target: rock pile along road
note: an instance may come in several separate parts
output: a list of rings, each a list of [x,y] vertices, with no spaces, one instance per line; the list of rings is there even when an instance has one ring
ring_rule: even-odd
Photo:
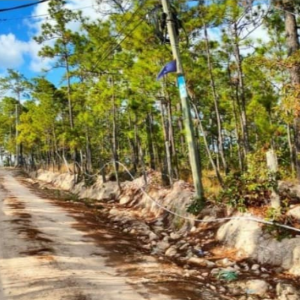
[[[197,286],[197,281],[183,276],[184,269],[172,263],[147,255],[134,246],[134,237],[127,236],[110,227],[104,219],[95,225],[85,214],[80,205],[72,208],[61,205],[58,201],[44,198],[34,187],[24,183],[24,178],[14,170],[0,169],[0,300],[97,300],[116,299],[120,300],[151,299],[155,300],[182,299],[226,299],[210,291]]]

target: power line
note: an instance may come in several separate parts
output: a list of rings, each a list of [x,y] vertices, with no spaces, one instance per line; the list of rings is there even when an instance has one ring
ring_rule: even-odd
[[[145,16],[142,18],[141,18],[134,28],[128,33],[124,36],[124,38],[113,47],[100,61],[98,60],[94,66],[93,70],[94,69],[95,69],[99,63],[103,62],[106,58],[108,58],[110,54],[114,52],[126,39],[133,33],[144,20]]]
[[[0,22],[4,22],[18,20],[28,19],[37,18],[42,18],[47,19],[47,16],[51,15],[49,14],[41,14],[39,15],[31,15],[30,17],[30,15],[22,17],[10,18],[0,19]],[[78,8],[70,9],[68,10],[72,11],[81,10],[94,7],[95,6],[92,5],[88,6]]]
[[[195,222],[206,224],[211,223],[217,223],[226,221],[237,220],[241,220],[250,221],[267,225],[270,225],[290,230],[300,233],[300,229],[295,227],[280,223],[279,223],[274,220],[266,220],[259,217],[251,216],[238,216],[215,218],[210,218],[206,220],[204,219],[199,219],[195,217],[190,216],[190,214],[184,215],[170,209],[165,206],[159,201],[147,193],[146,189],[145,190],[144,186],[138,188],[146,197],[158,207],[164,211],[176,217],[180,218],[184,220]],[[116,163],[123,168],[126,173],[130,176],[132,180],[136,180],[136,179],[125,165],[119,161],[110,161],[105,163],[97,173],[98,174],[91,175],[84,172],[88,177],[94,177],[98,176],[105,167],[111,164]]]
[[[97,60],[93,67],[92,72],[93,72],[98,65],[98,64],[102,62],[107,58],[108,58],[110,54],[114,51],[131,35],[138,27],[144,20],[149,11],[147,11],[139,20],[135,27],[127,33],[115,46],[110,49],[108,49],[108,53],[106,50],[103,57]],[[141,10],[146,3],[146,0],[133,14],[130,20],[129,21],[124,27],[125,28],[132,23],[131,21],[137,13],[137,12]],[[120,36],[124,33],[120,32],[122,33],[118,33],[117,37],[122,37]]]
[[[31,6],[37,5],[48,1],[50,0],[40,0],[40,1],[32,3],[25,4],[21,5],[8,8],[0,9],[0,13],[3,12],[8,11],[15,10],[28,7]]]

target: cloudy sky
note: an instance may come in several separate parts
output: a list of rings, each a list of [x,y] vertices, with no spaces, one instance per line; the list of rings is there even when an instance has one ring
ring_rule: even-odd
[[[5,74],[7,68],[11,68],[17,70],[28,78],[34,77],[43,74],[43,70],[49,66],[49,60],[38,57],[40,46],[32,38],[40,33],[41,24],[51,20],[47,19],[48,2],[46,2],[25,8],[9,11],[1,12],[1,9],[13,7],[34,2],[38,2],[38,0],[0,0],[0,76]],[[83,15],[87,16],[92,19],[100,18],[99,10],[97,10],[96,0],[68,0],[68,8],[75,10],[82,10]],[[61,74],[56,71],[52,71],[47,74],[48,79],[52,81],[54,84],[59,85],[61,78]],[[251,38],[262,37],[266,37],[265,32],[260,28],[253,33]],[[211,31],[211,38],[216,38],[213,31]]]
[[[25,8],[9,11],[1,12],[1,9],[8,8],[30,3],[38,2],[38,0],[14,0],[6,1],[0,0],[0,75],[4,75],[7,68],[11,68],[17,70],[23,74],[28,78],[34,77],[43,74],[43,69],[49,67],[49,60],[38,57],[38,54],[40,47],[33,39],[34,36],[39,34],[42,22],[50,21],[47,18],[48,2],[46,2]],[[95,0],[68,0],[68,8],[76,10],[82,10],[83,14],[93,19],[99,17]],[[56,84],[60,83],[60,78],[54,70],[52,73],[48,74],[48,78]]]

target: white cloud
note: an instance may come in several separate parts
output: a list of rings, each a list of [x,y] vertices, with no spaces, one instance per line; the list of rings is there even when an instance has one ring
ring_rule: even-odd
[[[39,72],[50,67],[53,59],[43,58],[39,57],[38,53],[42,46],[48,44],[50,45],[54,43],[54,40],[43,43],[43,45],[39,45],[33,38],[40,35],[42,31],[42,24],[47,22],[54,24],[55,22],[49,18],[48,12],[49,2],[44,2],[35,6],[30,18],[25,19],[23,22],[28,29],[28,34],[31,38],[27,41],[18,40],[14,34],[12,33],[5,35],[0,35],[0,69],[13,68],[21,67],[25,62],[26,57],[30,59],[29,68],[34,72]],[[97,1],[101,3],[100,4],[95,0],[68,0],[66,7],[74,11],[75,12],[81,10],[83,16],[88,18],[91,21],[107,18],[109,12],[111,12],[111,7],[108,0]],[[68,27],[74,31],[78,31],[80,26],[79,22],[71,22]],[[131,3],[130,1],[126,0],[124,3]]]
[[[262,25],[261,25],[255,29],[249,36],[251,39],[256,41],[260,40],[264,42],[268,42],[270,41],[270,37],[268,33],[266,28]]]
[[[31,32],[32,37],[41,35],[42,31],[42,24],[45,23],[55,24],[55,22],[49,18],[48,13],[48,2],[44,2],[37,5],[34,10],[32,14],[30,21],[26,20],[25,23],[29,28]],[[42,46],[47,44],[50,45],[54,43],[54,40],[49,41],[45,42],[41,45],[37,44],[32,38],[28,43],[28,47],[29,53],[31,60],[30,65],[30,69],[35,72],[39,72],[44,69],[48,69],[51,65],[51,59],[38,57],[38,53]],[[75,12],[81,10],[84,17],[88,17],[92,21],[101,18],[101,14],[96,10],[98,6],[96,5],[95,0],[85,0],[84,2],[81,0],[70,0],[65,7]],[[78,31],[81,25],[77,22],[71,22],[68,27],[70,29],[73,31]]]
[[[30,61],[29,68],[34,72],[41,72],[42,70],[49,69],[51,65],[51,59],[49,58],[44,58],[39,56],[38,53],[40,50],[42,46],[32,39],[28,43],[28,52],[30,56]]]
[[[16,68],[22,65],[24,61],[23,55],[28,51],[28,44],[25,42],[18,40],[17,40],[15,35],[11,33],[10,33],[6,35],[4,34],[0,35],[0,65],[2,69],[11,68]]]

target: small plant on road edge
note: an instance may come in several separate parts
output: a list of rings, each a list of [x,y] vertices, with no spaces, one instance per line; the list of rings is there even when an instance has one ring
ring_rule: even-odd
[[[238,276],[236,272],[234,271],[225,270],[221,270],[216,276],[218,280],[222,279],[228,281],[233,281],[237,280]]]

